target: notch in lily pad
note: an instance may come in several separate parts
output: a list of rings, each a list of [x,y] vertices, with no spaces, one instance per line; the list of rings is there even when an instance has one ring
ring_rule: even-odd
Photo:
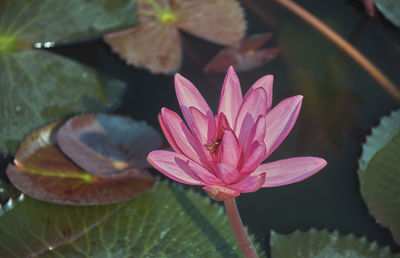
[[[15,156],[14,163],[9,165],[6,172],[11,182],[24,193],[36,199],[59,204],[80,205],[93,205],[114,203],[130,199],[147,191],[152,187],[156,179],[146,169],[146,156],[148,148],[159,147],[162,139],[154,129],[142,122],[137,122],[130,119],[116,116],[97,114],[99,115],[89,114],[75,117],[63,124],[63,120],[45,126],[34,131],[28,135],[20,146]],[[57,138],[61,139],[63,148],[58,146]]]

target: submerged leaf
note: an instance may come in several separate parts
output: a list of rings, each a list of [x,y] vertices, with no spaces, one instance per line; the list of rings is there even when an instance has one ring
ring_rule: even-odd
[[[113,203],[129,199],[150,189],[153,185],[155,181],[154,177],[142,170],[132,168],[119,175],[110,175],[106,178],[100,178],[94,175],[89,174],[73,163],[55,144],[55,132],[63,122],[59,121],[43,127],[33,132],[24,140],[16,154],[14,164],[9,165],[6,172],[9,179],[16,187],[24,193],[35,198],[49,202],[74,205],[91,205]]]
[[[337,48],[323,37],[311,27],[305,27],[300,30],[293,22],[288,21],[286,24],[282,24],[278,43],[287,50],[282,57],[288,71],[286,78],[294,85],[299,85],[299,90],[307,99],[302,106],[302,119],[298,122],[302,124],[299,128],[298,147],[300,152],[304,151],[308,148],[315,148],[322,150],[328,147],[336,149],[339,151],[342,147],[342,142],[348,134],[356,141],[361,141],[359,134],[362,130],[355,111],[364,105],[364,98],[353,88],[357,83],[357,79],[351,75],[352,68],[346,60],[344,53],[338,53]],[[308,129],[313,127],[313,131]]]
[[[157,0],[140,0],[135,3],[138,14],[139,25],[127,30],[104,35],[104,40],[111,45],[112,49],[128,62],[138,67],[145,67],[155,73],[170,73],[179,69],[181,62],[181,45],[179,33],[180,29],[204,39],[220,44],[229,45],[235,44],[241,40],[245,33],[246,25],[242,8],[236,0],[179,0],[175,1],[169,0],[165,1]]]
[[[209,198],[189,190],[184,190],[176,185],[169,185],[165,183],[160,183],[149,192],[124,204],[96,206],[90,207],[64,206],[45,203],[28,198],[7,214],[0,218],[0,253],[5,257],[14,256],[18,257],[39,255],[39,257],[78,257],[82,256],[91,257],[242,257],[230,228],[228,220],[221,207],[211,203]]]
[[[279,47],[259,49],[272,38],[272,33],[266,33],[262,34],[253,35],[245,39],[237,46],[224,48],[213,57],[207,64],[204,69],[205,72],[225,72],[230,66],[234,67],[236,71],[241,71],[250,70],[256,68],[265,64],[269,62],[276,57],[282,52],[283,48]]]
[[[374,217],[384,226],[389,227],[396,242],[400,244],[400,204],[398,200],[400,199],[400,110],[397,110],[388,117],[384,117],[381,121],[380,125],[372,130],[372,134],[368,136],[366,142],[363,147],[363,152],[359,162],[359,169],[358,173],[360,182],[360,191],[367,204],[369,210]]]
[[[319,231],[312,229],[307,232],[296,231],[288,235],[281,235],[271,231],[271,254],[272,258],[287,257],[294,258],[298,257],[305,258],[323,258],[327,257],[331,258],[350,257],[369,257],[383,258],[390,257],[399,257],[399,255],[391,254],[388,247],[384,248],[379,247],[376,242],[369,242],[365,237],[361,238],[358,238],[353,235],[346,235],[342,236],[336,231],[331,233],[325,230]]]
[[[93,175],[104,178],[117,175],[121,176],[120,173],[131,169],[143,169],[148,166],[146,159],[147,154],[152,150],[159,148],[162,142],[161,138],[157,131],[143,122],[137,122],[131,119],[113,115],[97,114],[85,114],[73,118],[67,121],[57,132],[57,142],[62,151],[78,165]]]

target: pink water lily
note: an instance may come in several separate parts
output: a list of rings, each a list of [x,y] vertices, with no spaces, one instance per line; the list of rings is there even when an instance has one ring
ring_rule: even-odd
[[[191,82],[179,74],[175,74],[175,89],[186,124],[176,113],[166,108],[162,108],[159,120],[163,132],[174,152],[165,150],[157,150],[150,153],[147,159],[152,166],[168,177],[179,182],[192,185],[202,185],[213,199],[222,200],[238,196],[242,193],[253,192],[262,187],[274,187],[298,182],[316,173],[326,165],[326,160],[316,157],[297,157],[261,164],[280,144],[291,130],[299,114],[303,97],[299,95],[288,98],[282,101],[271,110],[273,75],[267,75],[257,80],[243,98],[239,81],[234,69],[230,66],[224,81],[217,115],[215,116],[202,96]]]

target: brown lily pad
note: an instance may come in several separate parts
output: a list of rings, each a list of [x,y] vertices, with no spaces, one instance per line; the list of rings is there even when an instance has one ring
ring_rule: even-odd
[[[266,33],[264,34],[259,34],[253,35],[245,39],[237,46],[224,48],[213,57],[207,64],[204,69],[205,72],[226,72],[229,66],[233,66],[236,71],[244,71],[253,69],[261,66],[271,61],[281,53],[283,49],[282,47],[267,48],[259,49],[272,38],[272,33]]]
[[[122,176],[127,172],[137,169],[145,169],[148,165],[146,157],[150,151],[161,147],[162,139],[157,131],[143,122],[138,122],[128,118],[113,115],[97,114],[83,114],[70,119],[65,124],[61,126],[57,133],[57,142],[62,151],[78,165],[91,174],[103,178]]]
[[[120,55],[129,64],[139,67],[144,67],[155,73],[171,73],[180,68],[182,57],[182,51],[179,33],[174,27],[170,27],[164,28],[155,24],[148,24],[144,23],[129,29],[104,35],[104,40],[111,45],[112,49]]]
[[[155,182],[155,178],[143,170],[133,169],[126,171],[120,175],[116,175],[110,174],[109,178],[101,178],[86,172],[78,166],[60,150],[56,144],[54,134],[63,122],[59,121],[45,126],[35,131],[28,135],[20,146],[15,156],[14,163],[8,166],[6,172],[9,179],[16,187],[24,193],[34,198],[45,201],[59,204],[80,205],[92,205],[114,203],[132,198],[150,189]]]
[[[181,66],[182,52],[179,31],[180,29],[199,37],[212,42],[225,45],[233,45],[238,43],[245,35],[246,25],[242,8],[236,0],[204,0],[200,1],[194,0],[169,0],[165,1],[159,0],[139,0],[134,3],[138,14],[139,25],[123,31],[105,34],[104,39],[112,48],[116,52],[129,63],[139,67],[144,67],[155,73],[171,73],[177,70]]]

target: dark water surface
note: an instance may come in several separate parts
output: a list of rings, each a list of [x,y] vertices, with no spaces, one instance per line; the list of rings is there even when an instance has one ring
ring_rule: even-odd
[[[371,127],[376,126],[382,116],[399,107],[399,103],[385,91],[356,63],[317,31],[273,1],[244,1],[248,23],[248,34],[274,32],[275,38],[268,46],[283,46],[285,50],[282,55],[271,63],[251,71],[238,73],[244,91],[248,89],[254,81],[266,74],[275,74],[274,104],[287,97],[299,94],[304,95],[303,107],[293,131],[268,161],[304,155],[319,156],[328,160],[328,166],[319,173],[300,183],[272,189],[262,189],[254,193],[241,195],[238,199],[238,206],[244,222],[262,245],[267,249],[268,231],[273,230],[279,233],[288,233],[296,229],[306,230],[312,227],[320,229],[338,230],[342,234],[352,233],[358,236],[365,236],[370,240],[376,240],[381,245],[388,245],[395,251],[400,251],[400,247],[393,242],[390,232],[375,222],[374,218],[368,214],[367,208],[360,194],[357,170],[362,144]],[[89,41],[68,46],[56,47],[54,51],[83,62],[108,75],[118,78],[127,83],[127,90],[122,103],[116,113],[130,116],[138,120],[144,120],[159,129],[156,117],[163,105],[175,111],[179,109],[173,86],[173,76],[154,75],[146,70],[125,65],[99,38]],[[329,0],[298,0],[297,2],[321,19],[349,41],[364,54],[396,84],[400,86],[400,31],[386,23],[376,24],[366,16],[359,1]],[[214,111],[217,107],[224,74],[208,75],[202,72],[205,63],[220,47],[185,34],[183,39],[185,51],[183,66],[179,72],[190,80],[198,87]]]

